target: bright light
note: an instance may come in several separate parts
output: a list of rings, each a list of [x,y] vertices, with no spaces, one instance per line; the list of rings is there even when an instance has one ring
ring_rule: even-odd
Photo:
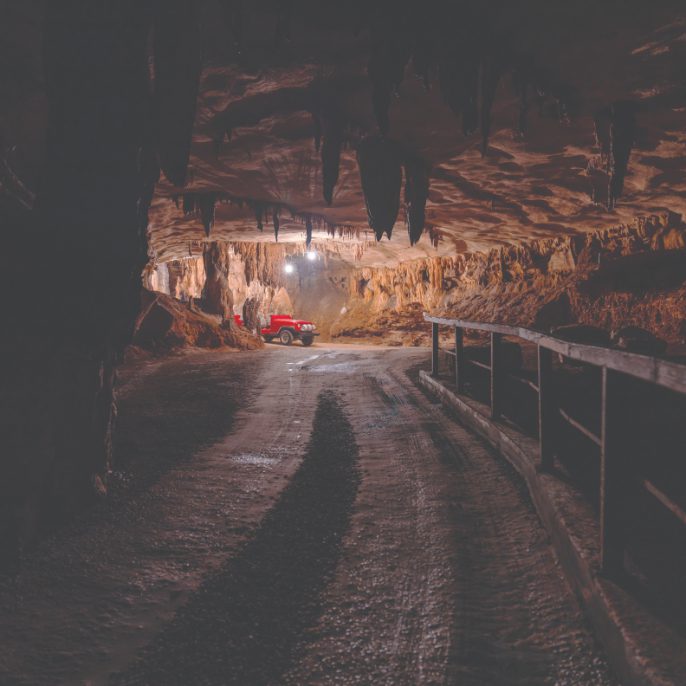
[[[284,267],[284,269],[285,273],[289,274],[293,273],[295,269],[294,265],[290,263],[286,263]]]
[[[313,261],[317,258],[317,254],[316,251],[312,250],[311,250],[306,253],[306,255],[308,260]]]

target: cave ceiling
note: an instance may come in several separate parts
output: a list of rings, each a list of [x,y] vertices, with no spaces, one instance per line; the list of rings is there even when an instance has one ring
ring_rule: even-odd
[[[639,215],[670,211],[686,214],[686,6],[683,2],[614,0],[491,2],[337,2],[244,0],[241,13],[238,1],[198,2],[198,46],[202,54],[187,172],[161,174],[151,203],[149,233],[153,259],[163,261],[200,254],[205,240],[275,241],[274,223],[278,223],[278,241],[304,244],[310,232],[315,245],[334,241],[351,260],[371,264],[486,249],[500,244],[586,231],[630,222]],[[386,227],[398,205],[398,215],[390,240]],[[173,160],[166,166],[179,169],[184,161]],[[172,98],[163,107],[183,107]],[[369,221],[383,237],[378,243]]]

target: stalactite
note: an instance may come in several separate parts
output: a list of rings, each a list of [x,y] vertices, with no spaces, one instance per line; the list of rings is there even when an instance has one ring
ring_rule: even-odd
[[[175,186],[182,187],[185,183],[190,150],[192,129],[194,121],[202,56],[200,40],[200,5],[191,2],[177,3],[158,3],[154,39],[154,85],[155,111],[157,119],[157,138],[158,154],[161,168],[168,180]]]
[[[405,171],[405,201],[406,219],[411,246],[418,242],[423,232],[425,221],[425,207],[429,191],[429,173],[424,161],[415,156],[408,156],[405,161],[404,167]]]
[[[611,107],[611,125],[610,129],[611,151],[611,159],[608,201],[608,209],[614,208],[617,199],[622,193],[630,155],[635,139],[635,108],[632,102],[616,102]]]
[[[298,212],[291,206],[284,203],[270,203],[250,198],[246,198],[216,191],[184,193],[183,198],[183,215],[195,215],[202,212],[201,208],[203,203],[207,202],[206,197],[213,196],[215,203],[234,204],[242,209],[246,205],[253,210],[257,224],[257,228],[262,231],[270,210],[272,215],[276,212],[278,217],[281,212],[287,212],[293,221],[306,225],[309,219],[312,226],[318,230],[326,230],[333,236],[337,235],[352,238],[360,238],[360,229],[352,225],[331,223],[324,216],[305,212]],[[178,195],[171,195],[170,200],[175,201],[178,208]]]
[[[600,154],[598,162],[594,168],[602,167],[607,179],[607,188],[605,198],[595,183],[591,196],[594,202],[603,202],[609,211],[614,208],[617,200],[621,195],[631,150],[633,146],[635,134],[635,107],[633,103],[627,102],[616,102],[596,113],[594,120],[596,141]],[[593,177],[594,165],[591,165],[590,173]]]
[[[262,203],[256,202],[254,206],[255,215],[257,223],[257,227],[260,232],[264,231],[263,230],[264,207]]]
[[[372,85],[372,98],[374,111],[379,130],[385,135],[390,129],[389,109],[392,93],[397,91],[404,77],[404,71],[411,54],[411,38],[408,31],[406,14],[394,2],[384,2],[373,8],[370,23],[371,51],[368,66],[368,72]]]
[[[362,187],[368,214],[369,224],[379,241],[385,232],[390,240],[399,209],[399,199],[402,176],[399,151],[396,143],[378,135],[365,137],[360,143],[357,153],[357,159],[360,172]]]
[[[443,32],[438,59],[438,74],[441,93],[445,102],[457,116],[462,117],[462,129],[465,136],[472,133],[478,128],[478,97],[480,58],[480,29],[472,16],[468,15],[458,19],[448,16],[446,23],[442,28]]]
[[[278,242],[279,231],[280,227],[280,222],[279,211],[277,207],[272,210],[272,215],[273,225],[274,231],[275,241]]]
[[[312,113],[313,127],[313,134],[315,146],[316,151],[319,152],[320,150],[322,134],[322,125],[320,117],[317,113]]]
[[[326,204],[331,206],[333,199],[333,192],[339,177],[340,155],[343,139],[343,133],[342,124],[337,117],[330,119],[325,119],[323,129],[323,143],[321,147],[322,170],[323,180],[323,194]]]
[[[345,139],[346,118],[343,105],[333,86],[318,77],[310,85],[310,106],[314,124],[315,147],[321,153],[323,188],[323,196],[328,206],[332,204],[334,188],[339,178],[340,155]]]
[[[201,217],[206,236],[209,237],[212,228],[214,224],[216,196],[214,193],[208,193],[198,196],[198,202],[197,200],[200,209]]]
[[[480,71],[480,93],[481,97],[480,108],[480,124],[482,139],[481,151],[483,156],[487,154],[491,125],[491,111],[497,88],[505,68],[505,63],[504,56],[497,47],[497,41],[493,48],[483,56]]]
[[[312,232],[313,230],[311,217],[308,215],[306,218],[306,246],[309,250],[311,244],[312,238]]]
[[[189,215],[194,213],[196,209],[196,198],[195,194],[191,193],[185,193],[183,196],[183,209],[184,215]]]

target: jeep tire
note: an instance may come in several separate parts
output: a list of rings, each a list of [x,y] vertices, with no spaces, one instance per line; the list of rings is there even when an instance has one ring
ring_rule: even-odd
[[[312,345],[314,338],[313,336],[303,336],[301,339],[302,345],[306,347]]]
[[[294,339],[293,333],[287,329],[282,329],[279,334],[279,339],[283,345],[291,345]]]

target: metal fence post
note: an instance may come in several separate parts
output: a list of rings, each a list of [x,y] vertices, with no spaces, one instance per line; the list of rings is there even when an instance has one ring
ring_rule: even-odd
[[[554,467],[555,451],[555,441],[559,427],[557,420],[557,405],[553,378],[552,351],[538,344],[538,408],[539,430],[540,466],[541,470],[550,470]]]
[[[609,575],[614,574],[622,569],[624,548],[623,487],[622,462],[624,441],[621,409],[622,405],[621,376],[603,366],[602,373],[602,404],[600,487],[600,526],[602,571]]]
[[[431,373],[435,378],[439,373],[439,325],[436,323],[432,323],[432,358]]]
[[[464,350],[463,329],[460,327],[455,327],[455,378],[456,390],[458,394],[464,393],[464,377],[465,373],[464,356]]]
[[[491,418],[495,419],[499,418],[501,414],[501,398],[500,387],[502,382],[501,365],[502,334],[491,332],[490,377]]]

